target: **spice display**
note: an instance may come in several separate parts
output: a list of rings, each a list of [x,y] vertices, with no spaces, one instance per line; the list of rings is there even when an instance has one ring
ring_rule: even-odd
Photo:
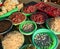
[[[23,1],[27,1],[25,0],[0,0],[0,44],[1,42],[0,47],[3,47],[1,48],[0,49],[4,48],[2,49],[57,49],[59,39],[58,41],[58,39],[56,35],[54,34],[58,34],[59,36],[60,32],[60,16],[59,18],[60,14],[60,10],[59,5],[56,6],[54,3],[48,2],[47,3],[43,2],[37,3],[33,1],[31,3],[29,0],[29,3],[24,3],[26,2],[22,3]],[[56,7],[53,6],[55,5]]]
[[[4,2],[2,7],[1,8],[2,11],[0,11],[0,15],[2,15],[12,10],[17,7],[19,8],[17,9],[21,9],[23,6],[23,4],[20,5],[20,2],[17,0],[5,0],[5,2]]]
[[[24,36],[20,33],[17,31],[13,31],[11,32],[5,36],[2,42],[3,48],[6,49],[18,49],[23,45],[24,41]]]
[[[26,18],[23,14],[19,12],[16,12],[14,13],[8,18],[12,20],[13,24],[18,24],[19,22],[19,25],[22,21],[26,20]]]
[[[12,25],[12,22],[8,20],[4,20],[0,21],[0,33],[2,33],[10,29]]]
[[[50,5],[43,2],[41,2],[35,5],[37,8],[37,9],[42,11],[45,12],[52,17],[60,16],[60,9],[57,8],[53,6],[50,6]]]
[[[32,6],[28,6],[23,9],[24,13],[32,13],[36,11],[36,7],[31,5]]]
[[[53,43],[52,39],[50,39],[52,38],[48,36],[50,35],[43,33],[39,34],[36,35],[34,40],[35,40],[36,45],[42,49],[49,49],[49,48]]]
[[[31,19],[37,23],[38,24],[43,24],[45,21],[47,17],[47,15],[42,13],[43,12],[37,12],[37,13],[32,15],[31,18]]]
[[[49,20],[48,24],[51,29],[57,32],[60,32],[60,17],[55,17],[57,18],[51,18],[53,19]]]
[[[19,26],[19,30],[22,34],[26,35],[30,35],[34,33],[37,29],[37,26],[35,22],[29,20],[27,21],[22,22]]]
[[[29,32],[33,31],[34,27],[34,25],[30,23],[26,23],[28,24],[24,24],[23,27],[23,31],[25,32]]]
[[[21,49],[36,49],[32,44],[28,44],[23,48]]]

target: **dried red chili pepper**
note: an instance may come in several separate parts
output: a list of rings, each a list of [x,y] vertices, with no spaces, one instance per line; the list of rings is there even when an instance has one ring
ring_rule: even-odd
[[[36,11],[36,7],[31,5],[32,6],[28,6],[23,9],[24,13],[32,13]]]
[[[20,22],[24,21],[26,17],[21,13],[20,12],[17,12],[13,13],[10,17],[10,18],[14,24],[20,23]]]
[[[31,20],[35,21],[35,22],[40,24],[44,23],[47,17],[47,15],[41,12],[38,12],[36,13],[31,16]]]
[[[59,12],[60,14],[60,9],[59,9],[55,7],[50,5],[43,2],[41,2],[35,5],[37,8],[37,9],[46,13],[52,17],[60,16]]]

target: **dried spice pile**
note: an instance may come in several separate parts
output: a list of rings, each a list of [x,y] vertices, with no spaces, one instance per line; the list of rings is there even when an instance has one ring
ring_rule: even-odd
[[[34,25],[29,23],[25,24],[23,26],[23,31],[26,32],[30,32],[34,30]]]
[[[13,31],[11,32],[5,36],[2,42],[3,48],[6,49],[18,49],[23,45],[24,41],[24,36],[20,33],[17,31]]]
[[[45,34],[42,33],[40,34],[38,34],[36,35],[34,40],[35,40],[36,45],[42,49],[48,49],[52,44],[53,46],[53,42],[50,36],[49,38],[49,35],[44,33]]]

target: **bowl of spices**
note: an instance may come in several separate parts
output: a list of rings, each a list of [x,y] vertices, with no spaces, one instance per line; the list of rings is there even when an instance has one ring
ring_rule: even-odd
[[[38,49],[56,49],[58,45],[58,39],[56,35],[51,31],[47,29],[40,29],[38,30],[33,34],[32,39],[33,43],[37,48]]]
[[[44,13],[40,12],[37,12],[33,14],[32,15],[30,18],[30,19],[38,24],[43,24],[46,20],[48,16]]]
[[[4,19],[6,20],[1,20],[0,23],[0,34],[4,34],[8,32],[12,29],[13,26],[12,22],[8,19]]]
[[[56,18],[51,18],[46,20],[46,24],[47,28],[54,32],[56,34],[60,34],[60,17],[54,17]]]
[[[36,31],[37,27],[36,23],[32,21],[26,21],[22,22],[19,26],[19,30],[22,34],[27,35],[31,35],[32,34]]]
[[[25,45],[21,48],[19,49],[35,49],[37,48],[33,45],[31,44],[27,44]]]
[[[26,16],[31,16],[33,12],[34,13],[36,11],[36,7],[32,5],[28,6],[26,6],[22,8],[21,12]]]
[[[19,12],[17,12],[13,13],[9,18],[12,22],[14,26],[15,24],[15,26],[20,24],[22,22],[26,20],[26,16]]]

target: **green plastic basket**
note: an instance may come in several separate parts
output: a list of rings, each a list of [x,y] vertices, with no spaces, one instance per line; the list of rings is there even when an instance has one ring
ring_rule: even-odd
[[[33,14],[31,12],[30,14],[22,12],[22,14],[23,14],[28,17],[29,17]]]
[[[19,30],[22,34],[26,35],[30,35],[34,33],[36,31],[37,27],[36,23],[32,21],[26,21],[22,22],[19,26]],[[30,23],[34,25],[34,30],[30,32],[24,32],[22,28],[24,24],[28,24],[26,23]]]
[[[18,10],[17,6],[16,8],[0,16],[0,20],[4,19],[5,18],[10,16],[8,15],[10,15],[14,12],[18,11]]]
[[[56,35],[51,31],[47,29],[40,29],[38,30],[33,34],[32,39],[33,43],[37,48],[38,49],[42,49],[36,45],[34,41],[34,37],[39,33],[45,33],[49,35],[52,39],[53,41],[53,45],[52,45],[47,49],[56,49],[58,45],[58,39]]]
[[[46,20],[46,27],[57,35],[59,35],[60,33],[60,32],[56,32],[50,28],[48,24],[51,19],[47,19],[49,20]]]

